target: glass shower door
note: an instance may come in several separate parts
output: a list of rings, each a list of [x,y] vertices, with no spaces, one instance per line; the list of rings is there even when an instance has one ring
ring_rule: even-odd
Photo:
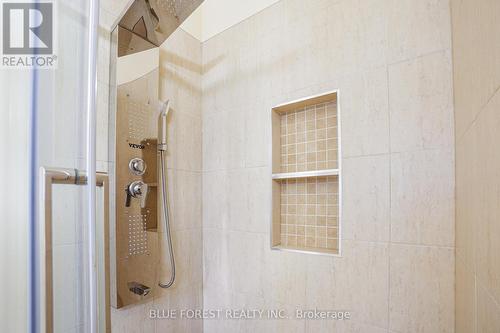
[[[96,235],[104,235],[107,209],[105,202],[107,187],[106,174],[95,174],[95,139],[96,37],[98,21],[98,0],[74,0],[70,1],[54,1],[53,24],[56,46],[54,52],[56,67],[34,69],[32,79],[32,141],[31,190],[34,194],[31,208],[34,212],[31,225],[30,270],[31,274],[30,293],[30,332],[73,332],[92,333],[104,330],[106,317],[106,308],[99,303],[105,289],[98,283],[105,281],[105,272],[98,272],[98,260],[104,260],[103,252],[98,249],[97,244],[103,245]]]

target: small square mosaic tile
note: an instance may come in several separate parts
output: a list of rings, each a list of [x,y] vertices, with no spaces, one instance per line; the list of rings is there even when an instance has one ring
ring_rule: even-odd
[[[338,176],[328,176],[326,177],[314,177],[282,180],[280,197],[281,207],[281,245],[286,247],[301,248],[311,248],[324,249],[334,251],[338,250],[338,213],[339,209],[338,190]]]
[[[292,172],[312,171],[330,169],[336,169],[338,166],[338,147],[337,116],[337,106],[336,102],[328,102],[311,106],[291,112],[287,112],[280,115],[281,172],[287,173]]]

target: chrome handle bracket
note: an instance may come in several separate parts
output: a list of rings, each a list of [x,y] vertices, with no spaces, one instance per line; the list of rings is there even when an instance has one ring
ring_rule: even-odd
[[[86,185],[88,178],[86,172],[75,169],[54,168],[40,167],[40,225],[41,229],[39,233],[40,243],[41,263],[40,268],[43,272],[39,273],[43,280],[41,299],[44,300],[45,305],[41,310],[40,318],[45,318],[45,333],[52,333],[54,330],[54,297],[53,274],[53,254],[52,213],[52,186],[55,184],[78,185]],[[104,196],[104,234],[106,243],[109,235],[109,182],[107,173],[96,172],[96,186],[103,188]],[[105,273],[106,295],[106,304],[109,305],[109,273],[107,268]],[[105,253],[105,268],[109,267],[109,254]],[[107,308],[106,313],[106,327],[110,325],[109,320],[110,316]],[[108,252],[108,246],[105,246],[105,251]]]

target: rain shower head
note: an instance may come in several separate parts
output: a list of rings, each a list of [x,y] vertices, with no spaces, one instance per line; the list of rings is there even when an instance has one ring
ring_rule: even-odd
[[[122,28],[131,33],[127,45],[131,43],[134,39],[132,35],[136,35],[157,47],[161,45],[204,0],[135,0],[131,5],[118,24]],[[122,49],[118,56],[130,54],[144,50],[141,47],[130,47],[126,50]],[[123,46],[125,43],[119,43]]]

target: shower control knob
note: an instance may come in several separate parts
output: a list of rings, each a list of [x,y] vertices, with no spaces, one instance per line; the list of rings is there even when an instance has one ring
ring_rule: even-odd
[[[138,175],[143,175],[145,172],[147,167],[145,161],[140,158],[133,158],[129,163],[129,168],[133,174]]]
[[[141,208],[145,208],[146,207],[146,203],[148,191],[148,185],[145,183],[141,181],[134,181],[127,186],[126,191],[127,195],[126,202],[126,207],[130,207],[131,199],[133,198],[137,198],[141,200],[140,205],[141,203]]]

